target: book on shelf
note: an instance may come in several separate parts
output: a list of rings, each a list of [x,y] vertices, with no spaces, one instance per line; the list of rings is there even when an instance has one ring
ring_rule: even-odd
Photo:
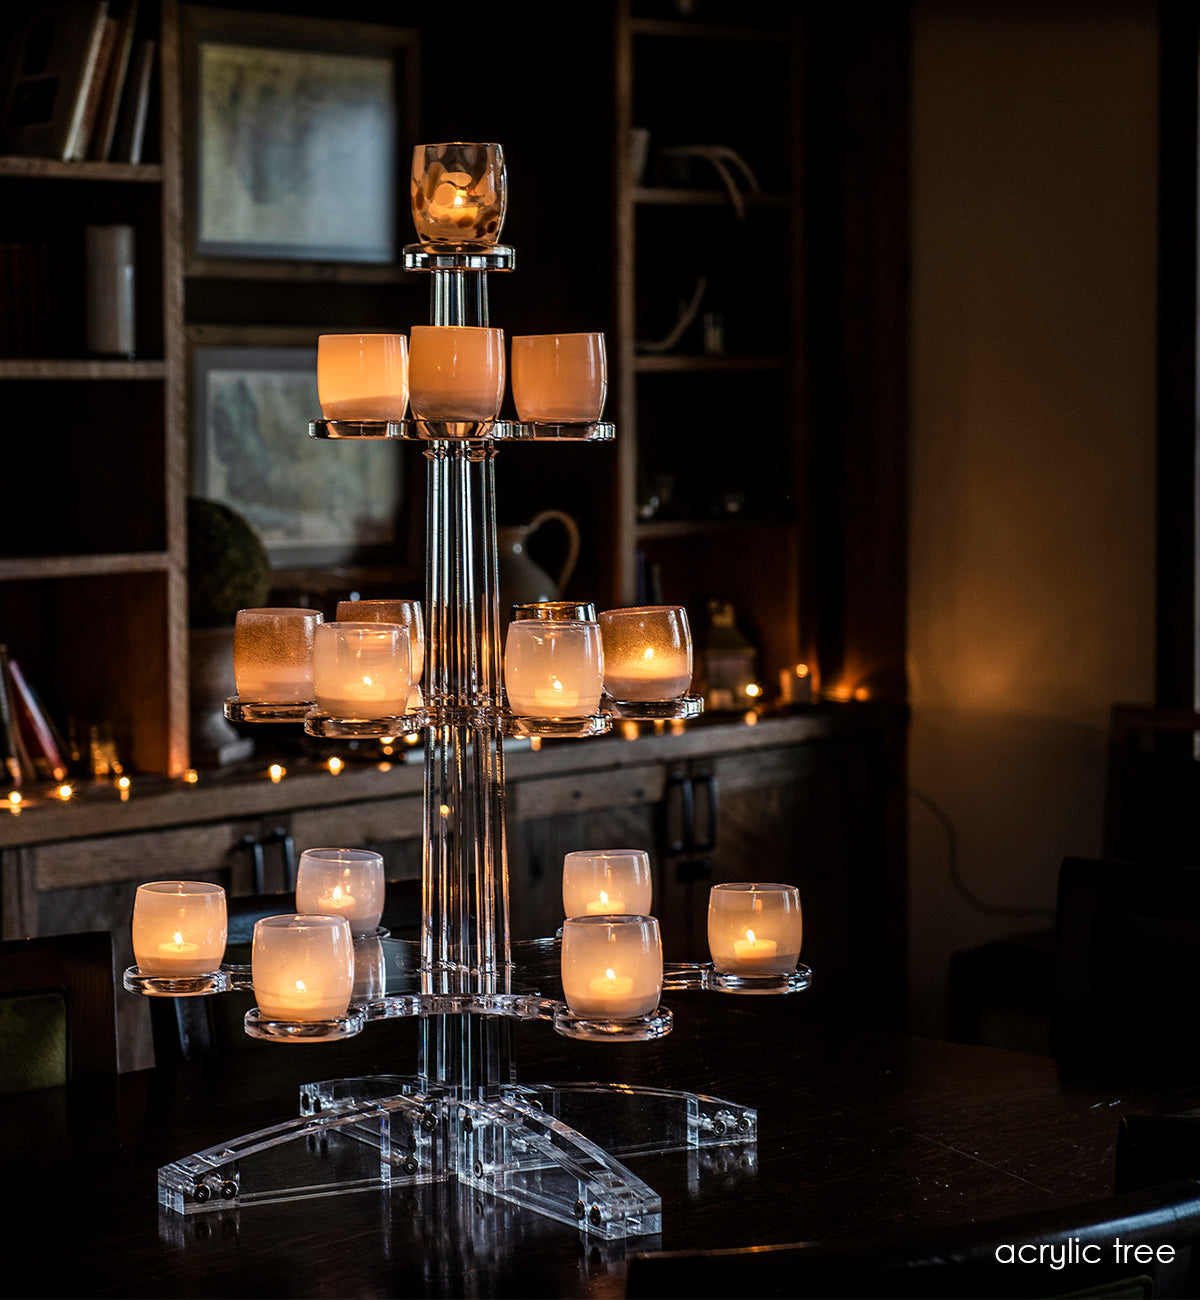
[[[94,88],[98,76],[103,82],[102,53],[107,39],[110,48],[115,39],[115,20],[109,13],[107,0],[58,0],[37,6],[26,17],[8,54],[0,123],[0,150],[20,155],[65,159],[86,155],[85,118],[92,95],[98,108],[100,90]]]
[[[109,157],[114,161],[139,164],[143,158],[155,68],[157,44],[152,37],[139,38],[135,41],[131,54],[116,126],[115,136]]]
[[[56,782],[64,780],[68,773],[63,747],[55,730],[43,708],[36,692],[32,689],[15,659],[9,654],[6,664],[10,699],[19,737],[29,757],[33,773],[37,779]]]
[[[34,778],[32,761],[21,740],[9,676],[7,647],[0,644],[0,788],[16,790]]]
[[[109,16],[114,25],[112,46],[103,75],[96,114],[87,150],[87,158],[103,162],[111,157],[115,141],[118,118],[129,69],[139,10],[139,0],[110,0]]]

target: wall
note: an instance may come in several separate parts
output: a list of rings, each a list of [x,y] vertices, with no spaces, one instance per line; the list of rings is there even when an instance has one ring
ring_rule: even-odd
[[[943,1033],[948,956],[989,938],[1049,924],[1061,857],[1100,852],[1106,724],[1110,704],[1152,697],[1153,647],[1157,56],[1155,7],[1148,3],[1076,4],[936,3],[919,0],[914,9],[909,666],[912,700],[910,874],[912,1021],[916,1033]],[[968,901],[951,879],[952,834],[962,880],[988,911]]]

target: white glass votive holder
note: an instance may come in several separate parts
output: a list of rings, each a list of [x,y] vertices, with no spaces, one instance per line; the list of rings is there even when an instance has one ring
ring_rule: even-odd
[[[509,708],[515,716],[540,718],[578,718],[594,715],[599,706],[603,669],[603,654],[598,623],[584,620],[559,620],[529,619],[511,621],[507,630],[504,663],[504,679]]]
[[[355,966],[353,942],[348,921],[342,917],[281,914],[260,919],[255,923],[251,959],[251,977],[259,1015],[266,1020],[303,1022],[336,1020],[346,1015],[354,983]]]
[[[519,419],[526,422],[565,423],[594,423],[600,420],[607,393],[607,375],[605,342],[603,333],[579,333],[575,334],[514,336],[511,341],[512,383],[513,398]]]
[[[422,679],[425,654],[425,644],[421,601],[414,599],[369,599],[339,601],[336,608],[336,620],[340,622],[392,623],[407,627],[410,639],[411,669],[412,681],[414,689]]]
[[[425,422],[484,422],[494,420],[499,413],[504,391],[506,374],[503,333],[500,328],[468,326],[413,326],[410,340],[410,400],[413,416]]]
[[[586,1021],[626,1021],[648,1016],[657,1008],[662,989],[663,957],[657,919],[640,915],[600,915],[569,918],[564,921],[561,951],[561,971],[564,996],[571,1015]]]
[[[397,716],[405,713],[411,688],[411,654],[408,628],[393,624],[379,624],[335,621],[318,625],[314,648],[314,691],[318,707],[336,718],[363,720]]]
[[[329,421],[400,421],[405,418],[409,397],[408,341],[404,334],[339,334],[318,336],[317,372],[318,396],[323,416]]]
[[[418,145],[414,148],[410,188],[414,227],[421,243],[450,244],[464,249],[494,246],[502,228],[506,210],[506,174],[502,146],[494,143],[454,142]]]
[[[298,864],[296,888],[296,910],[298,914],[340,916],[346,919],[354,936],[373,933],[378,929],[384,905],[386,883],[382,856],[374,851],[352,848],[315,848],[302,851]]]
[[[599,617],[604,653],[604,691],[616,702],[647,702],[680,699],[690,687],[693,673],[693,648],[686,611],[681,605],[634,607],[602,611]]]
[[[240,701],[281,704],[311,703],[313,699],[313,654],[316,628],[323,620],[322,613],[311,608],[245,608],[236,613],[233,652],[235,680]]]
[[[796,969],[802,944],[803,930],[801,903],[798,888],[784,884],[736,882],[714,885],[710,891],[708,915],[708,942],[714,968],[719,973],[737,976],[787,976]]]
[[[590,915],[623,914],[650,915],[652,900],[652,879],[648,852],[637,849],[574,850],[564,855],[562,885],[564,915],[568,918]]]
[[[224,956],[227,936],[227,914],[225,890],[211,883],[172,880],[145,883],[137,887],[132,922],[132,943],[138,974],[163,978],[187,978],[211,974],[219,970]]]

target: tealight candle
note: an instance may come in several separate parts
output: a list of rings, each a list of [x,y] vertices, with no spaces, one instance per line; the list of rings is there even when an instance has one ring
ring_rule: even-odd
[[[255,923],[251,957],[251,975],[255,998],[261,1015],[269,1020],[300,1021],[334,1020],[346,1014],[353,988],[355,971],[354,946],[347,919],[323,915],[279,915],[260,919]]]
[[[605,339],[602,333],[514,336],[511,342],[513,399],[520,420],[530,422],[594,423],[601,418],[607,391]]]
[[[321,613],[311,608],[245,608],[236,613],[233,652],[235,680],[239,698],[244,701],[267,703],[307,703],[313,700],[313,652],[316,626],[323,621]]]
[[[348,922],[353,935],[372,933],[378,928],[383,909],[386,884],[382,856],[375,851],[353,848],[315,848],[302,851],[298,865],[296,888],[296,910],[298,914],[343,916]]]
[[[562,987],[569,1010],[578,1018],[596,1020],[629,1020],[652,1013],[658,1005],[663,977],[662,947],[656,918],[639,915],[569,917],[564,921],[561,956]]]
[[[447,243],[462,247],[488,247],[496,242],[503,224],[506,207],[506,178],[502,148],[499,144],[453,142],[438,144],[417,145],[414,149],[411,176],[411,196],[414,225],[421,243]]]
[[[381,624],[330,622],[317,626],[314,648],[314,688],[317,704],[331,716],[346,719],[369,719],[402,715],[406,709],[411,687],[411,657],[408,628],[393,624]]]
[[[227,934],[226,892],[220,886],[203,882],[159,881],[139,885],[135,895],[132,925],[132,940],[135,959],[139,972],[144,975],[182,978],[210,974],[219,969],[224,956]]]
[[[592,621],[531,619],[511,621],[507,630],[504,663],[505,688],[510,709],[517,716],[549,718],[574,718],[594,715],[599,706],[603,667],[603,656],[598,623]]]
[[[677,699],[686,693],[691,683],[693,668],[692,642],[686,612],[682,606],[645,606],[603,611],[599,616],[604,652],[604,690],[609,697],[619,702],[645,702]]]
[[[708,915],[708,941],[714,967],[719,972],[737,975],[782,975],[794,971],[798,963],[803,937],[802,912],[798,888],[789,885],[738,882],[715,885],[710,892]]]
[[[410,332],[410,398],[413,415],[423,421],[444,422],[491,421],[497,416],[503,397],[506,373],[502,329],[468,326],[414,326]]]
[[[318,336],[317,370],[318,396],[323,416],[332,421],[377,420],[400,421],[405,418],[409,399],[408,342],[403,334],[339,334]]]
[[[650,915],[652,899],[652,881],[648,852],[637,849],[609,849],[605,850],[580,850],[569,852],[564,856],[562,886],[564,913],[565,917],[626,913]]]

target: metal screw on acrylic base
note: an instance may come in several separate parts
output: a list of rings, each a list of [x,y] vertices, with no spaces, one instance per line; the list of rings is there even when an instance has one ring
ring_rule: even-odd
[[[755,1141],[758,1121],[754,1109],[700,1094],[604,1084],[514,1085],[510,1021],[543,1019],[568,1036],[617,1041],[655,1038],[669,1031],[672,1014],[657,1003],[657,987],[718,987],[708,966],[670,967],[648,997],[627,998],[634,976],[606,969],[573,1006],[540,993],[553,978],[554,940],[515,945],[510,938],[505,836],[504,736],[604,734],[613,717],[695,717],[701,706],[691,696],[669,701],[608,701],[583,719],[520,716],[506,706],[502,680],[494,459],[509,441],[611,441],[614,427],[598,420],[502,421],[471,375],[465,405],[438,405],[437,383],[410,356],[411,418],[379,418],[350,406],[345,419],[317,419],[308,430],[314,438],[420,440],[427,462],[425,653],[420,710],[379,719],[342,719],[297,701],[291,714],[313,735],[388,734],[398,727],[421,729],[425,736],[422,927],[406,973],[385,994],[357,971],[370,945],[355,938],[354,987],[346,1012],[313,1026],[248,1012],[247,1033],[280,1041],[350,1036],[374,1018],[419,1017],[422,1032],[416,1074],[317,1082],[302,1087],[297,1117],[176,1161],[159,1170],[159,1202],[181,1214],[406,1183],[457,1182],[606,1240],[651,1236],[661,1231],[661,1198],[621,1162],[626,1155]],[[487,275],[514,269],[514,250],[498,243],[506,185],[499,145],[446,144],[416,148],[413,173],[414,220],[422,242],[404,249],[404,268],[431,274],[431,323],[436,327],[489,335]],[[197,981],[196,993],[254,986],[246,967],[222,967]],[[125,988],[142,994],[170,994],[133,969],[126,973]],[[647,917],[587,918],[644,932]],[[808,987],[808,970],[799,966],[776,992]],[[243,707],[237,715],[250,721],[258,710]]]

